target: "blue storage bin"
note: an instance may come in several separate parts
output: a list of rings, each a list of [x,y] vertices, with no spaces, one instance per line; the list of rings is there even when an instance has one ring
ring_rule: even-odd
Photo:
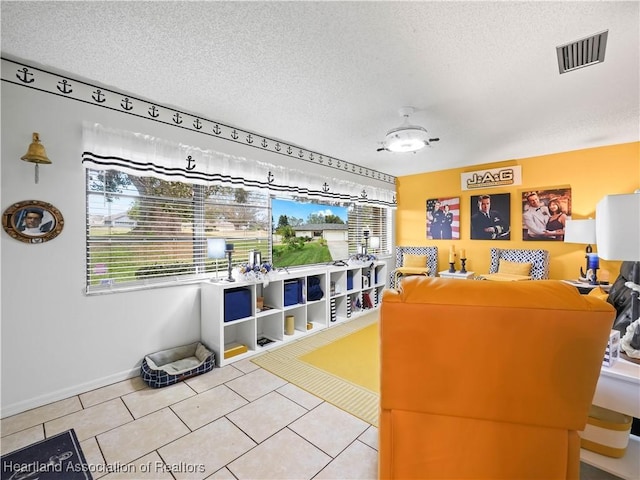
[[[290,281],[284,281],[284,306],[288,306],[293,305],[300,303],[300,285],[297,279]]]
[[[224,297],[224,322],[227,322],[251,316],[252,312],[251,305],[251,293],[250,289],[239,287],[237,288],[229,289],[225,290]]]
[[[347,273],[347,290],[353,290],[353,272],[349,271]]]

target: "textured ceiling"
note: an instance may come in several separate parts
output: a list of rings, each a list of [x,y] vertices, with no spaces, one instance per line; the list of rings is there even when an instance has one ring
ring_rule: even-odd
[[[640,140],[640,2],[146,2],[1,2],[1,50],[4,57],[29,61],[163,104],[396,176]],[[402,124],[399,108],[409,104],[417,109],[410,122],[424,127],[441,141],[413,155],[376,152],[387,130]],[[609,29],[605,62],[562,75],[558,74],[556,46]]]

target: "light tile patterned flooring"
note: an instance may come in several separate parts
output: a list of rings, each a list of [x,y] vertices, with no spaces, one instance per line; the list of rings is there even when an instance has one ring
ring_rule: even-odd
[[[378,433],[376,428],[266,371],[246,359],[159,390],[150,388],[137,377],[0,420],[0,452],[4,454],[74,427],[94,479],[107,480],[142,480],[151,479],[174,480],[198,479],[235,480],[249,479],[344,480],[377,479]],[[618,478],[582,463],[581,480],[608,480]]]
[[[377,428],[339,409],[270,373],[246,359],[168,387],[153,390],[137,377],[47,405],[1,420],[1,454],[7,453],[63,431],[74,428],[94,478],[135,480],[152,479],[180,480],[185,479],[342,479],[377,479]]]

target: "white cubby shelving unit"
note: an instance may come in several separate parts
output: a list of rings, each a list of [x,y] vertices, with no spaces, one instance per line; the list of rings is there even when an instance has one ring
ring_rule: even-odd
[[[338,266],[316,266],[272,273],[268,283],[245,281],[232,282],[211,280],[201,283],[201,340],[215,353],[217,366],[222,366],[265,351],[348,320],[379,307],[387,276],[387,266],[385,262],[370,262],[365,264]],[[320,285],[324,295],[318,300],[309,300],[307,291],[311,277]],[[225,359],[225,351],[231,344],[239,344],[246,347],[246,351]],[[285,334],[285,318],[294,316],[294,333],[290,335]],[[263,297],[264,308],[258,312],[256,305],[258,297]],[[233,320],[225,321],[225,301],[227,313]],[[261,345],[266,337],[272,342]]]

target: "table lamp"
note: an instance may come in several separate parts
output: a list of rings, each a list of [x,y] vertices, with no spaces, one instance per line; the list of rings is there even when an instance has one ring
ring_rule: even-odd
[[[608,195],[601,199],[596,208],[596,230],[597,244],[600,257],[606,260],[631,261],[635,263],[632,270],[631,281],[624,283],[627,287],[632,289],[631,299],[632,311],[631,323],[621,341],[621,347],[628,357],[637,363],[640,363],[640,214],[640,189],[631,194]]]
[[[230,243],[226,243],[225,250],[226,255],[227,253],[228,259],[228,276],[226,280],[226,281],[230,282],[234,282],[235,280],[232,275],[232,256],[234,249],[234,245]]]
[[[216,279],[218,274],[218,265],[217,260],[224,259],[226,256],[226,240],[218,238],[207,238],[207,257],[216,260]]]
[[[582,266],[580,269],[580,278],[586,280],[588,270],[590,268],[589,263],[591,260],[592,266],[596,263],[589,255],[594,255],[591,244],[596,244],[596,220],[590,219],[578,220],[566,219],[565,230],[564,243],[571,243],[588,244],[585,250],[586,266],[586,271],[583,271]],[[597,255],[595,257],[597,260]]]

